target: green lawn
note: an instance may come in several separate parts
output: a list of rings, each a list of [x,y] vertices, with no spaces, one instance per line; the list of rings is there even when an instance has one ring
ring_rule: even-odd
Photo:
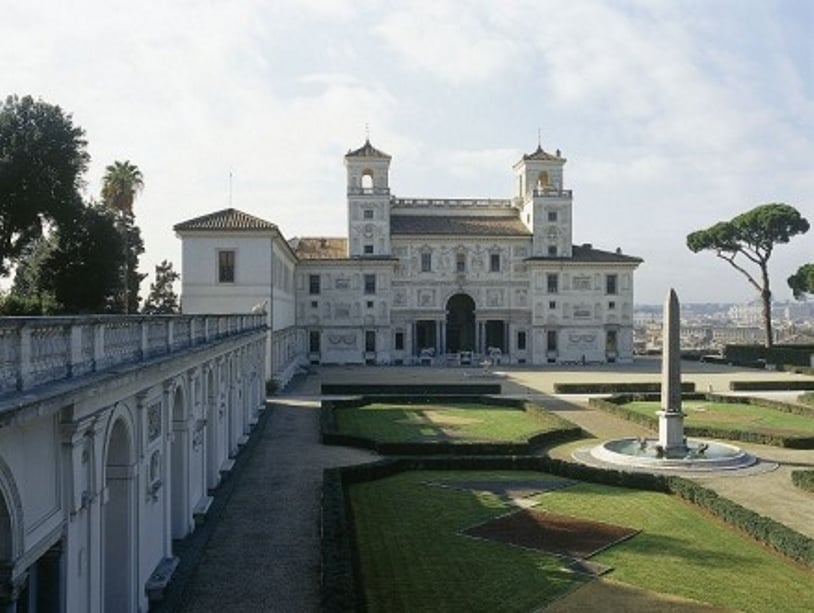
[[[426,486],[421,482],[441,480],[527,480],[542,476],[538,473],[454,472],[427,471],[404,473],[387,479],[353,485],[350,489],[368,611],[529,611],[545,605],[577,586],[583,578],[560,571],[561,561],[553,556],[498,543],[477,540],[460,535],[461,530],[514,509],[493,495]],[[814,585],[810,573],[787,562],[697,511],[694,507],[668,495],[587,484],[578,485],[539,496],[542,509],[642,529],[640,534],[595,556],[593,560],[615,567],[609,577],[657,592],[668,593],[741,611],[810,611],[814,606]]]
[[[357,408],[336,409],[338,431],[343,434],[358,436],[384,442],[458,441],[463,442],[524,442],[532,435],[563,427],[563,421],[556,417],[538,413],[532,414],[513,407],[458,403],[446,405],[424,404],[418,405],[372,404]]]
[[[682,401],[682,407],[686,415],[685,422],[687,426],[730,429],[742,431],[788,434],[814,434],[814,418],[784,412],[760,406],[736,403],[720,403],[701,400],[702,401]],[[630,402],[621,406],[638,413],[653,417],[660,407],[658,402]]]

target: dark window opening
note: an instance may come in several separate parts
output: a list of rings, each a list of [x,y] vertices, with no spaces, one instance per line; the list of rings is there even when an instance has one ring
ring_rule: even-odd
[[[235,280],[235,251],[218,251],[218,278],[220,283],[233,283]]]

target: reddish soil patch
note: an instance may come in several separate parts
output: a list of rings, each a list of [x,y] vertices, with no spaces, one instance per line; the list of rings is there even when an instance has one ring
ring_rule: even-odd
[[[574,558],[586,558],[616,543],[635,535],[638,531],[630,528],[535,510],[523,510],[494,519],[463,531],[467,535]]]

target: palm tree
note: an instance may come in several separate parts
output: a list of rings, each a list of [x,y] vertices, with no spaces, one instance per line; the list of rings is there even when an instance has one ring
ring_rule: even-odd
[[[128,261],[130,248],[129,239],[130,228],[133,224],[133,203],[137,193],[142,190],[144,185],[142,173],[138,168],[127,160],[123,162],[117,161],[106,167],[101,193],[103,204],[118,213],[125,242],[125,264],[123,290],[123,309],[125,314],[129,314],[129,279],[130,273]]]
[[[123,162],[117,161],[107,166],[103,181],[101,196],[105,205],[125,215],[133,215],[133,203],[137,194],[144,186],[142,174],[138,167],[127,160]]]

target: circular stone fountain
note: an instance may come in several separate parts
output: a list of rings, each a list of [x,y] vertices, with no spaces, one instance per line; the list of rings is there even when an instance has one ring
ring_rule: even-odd
[[[612,440],[591,448],[589,453],[591,457],[604,463],[643,469],[701,471],[738,469],[750,466],[757,462],[756,458],[743,450],[733,445],[717,442],[688,439],[684,447],[665,450],[656,439],[623,438]]]
[[[611,440],[589,449],[579,449],[573,453],[574,458],[582,462],[623,469],[654,471],[688,471],[695,472],[742,469],[755,465],[758,459],[734,445],[712,441],[686,439],[684,435],[684,414],[681,409],[681,384],[679,334],[680,329],[679,304],[675,292],[671,289],[666,298],[664,310],[661,396],[661,410],[657,413],[659,417],[659,439],[645,438],[626,438]]]

